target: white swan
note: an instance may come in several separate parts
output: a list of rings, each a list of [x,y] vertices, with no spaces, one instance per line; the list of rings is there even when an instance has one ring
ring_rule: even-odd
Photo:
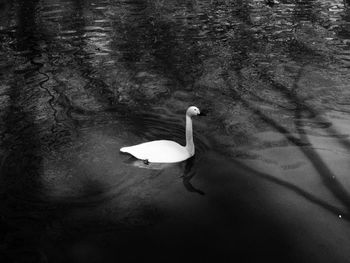
[[[136,145],[128,147],[124,147],[120,149],[121,152],[130,154],[137,158],[142,160],[146,163],[150,162],[157,163],[174,163],[183,161],[191,157],[195,154],[195,148],[193,140],[192,121],[191,117],[195,116],[200,114],[200,110],[196,106],[192,106],[187,109],[186,114],[186,146],[183,146],[173,141],[167,140],[159,140],[143,143]]]

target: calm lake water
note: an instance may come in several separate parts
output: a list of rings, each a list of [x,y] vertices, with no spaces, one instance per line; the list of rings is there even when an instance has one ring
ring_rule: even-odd
[[[282,0],[278,2],[259,0],[122,0],[14,0],[0,0],[0,7],[0,237],[0,262],[98,263],[103,262],[218,262],[350,262],[350,72],[350,13],[345,0]],[[169,139],[184,143],[185,110],[190,105],[196,105],[208,115],[194,119],[196,157],[188,162],[165,166],[146,165],[120,153],[120,147],[156,139]]]

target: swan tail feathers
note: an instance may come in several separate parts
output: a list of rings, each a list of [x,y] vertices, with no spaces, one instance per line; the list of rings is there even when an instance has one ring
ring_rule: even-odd
[[[145,159],[141,157],[143,156],[141,156],[136,152],[135,151],[132,147],[122,147],[121,149],[120,147],[120,152],[125,153],[127,153],[137,158],[141,159]]]
[[[122,147],[121,149],[120,147],[120,152],[126,153],[130,152],[128,150],[129,147]]]

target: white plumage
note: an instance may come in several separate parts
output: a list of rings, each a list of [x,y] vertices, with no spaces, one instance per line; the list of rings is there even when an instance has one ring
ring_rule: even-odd
[[[158,141],[153,141],[139,144],[134,146],[126,147],[121,148],[120,151],[123,152],[128,153],[139,159],[144,160],[151,162],[167,163],[180,162],[187,159],[192,155],[187,151],[185,147],[173,141],[167,140],[156,140]]]
[[[147,162],[160,163],[174,163],[183,161],[191,157],[195,154],[195,149],[193,141],[192,122],[191,117],[201,114],[198,108],[194,106],[192,106],[187,109],[186,114],[186,144],[184,147],[176,142],[168,140],[159,140],[148,142],[142,143],[137,145],[126,147],[121,148],[120,151],[124,153],[128,153],[132,155],[138,159],[143,160]]]

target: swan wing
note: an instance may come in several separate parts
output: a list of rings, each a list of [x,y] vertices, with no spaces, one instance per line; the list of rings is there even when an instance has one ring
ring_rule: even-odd
[[[140,144],[128,147],[124,147],[119,150],[122,152],[128,153],[139,159],[144,160],[148,160],[149,162],[168,163],[180,162],[187,159],[191,157],[189,153],[185,147],[173,141],[167,140],[156,140],[158,141],[153,141]]]

